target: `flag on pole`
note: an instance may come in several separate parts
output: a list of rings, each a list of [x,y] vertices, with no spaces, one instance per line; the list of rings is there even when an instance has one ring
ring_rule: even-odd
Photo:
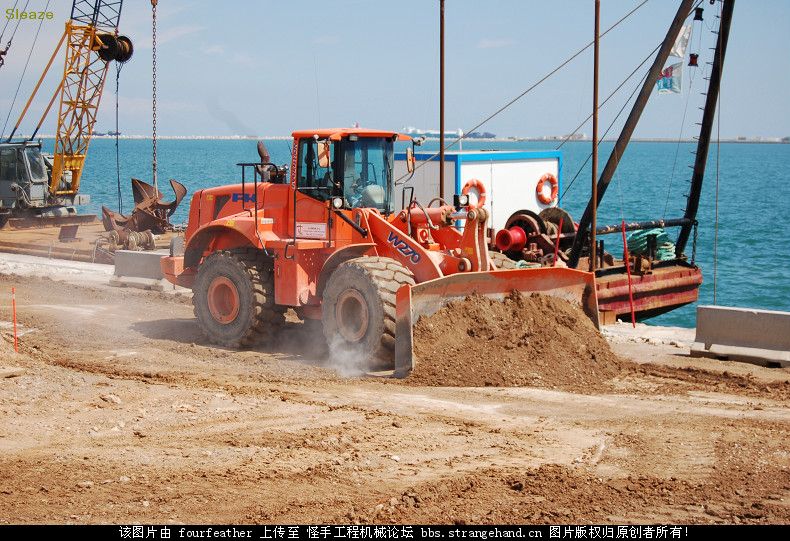
[[[692,29],[692,25],[684,25],[682,28],[671,50],[670,55],[681,58],[685,58],[687,46],[690,40]]]
[[[680,93],[682,85],[682,70],[683,62],[677,63],[667,67],[662,71],[661,76],[657,83],[658,92],[659,94],[670,93]]]

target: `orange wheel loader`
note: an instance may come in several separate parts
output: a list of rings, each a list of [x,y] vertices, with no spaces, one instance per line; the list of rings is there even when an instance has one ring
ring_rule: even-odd
[[[422,316],[429,315],[448,302],[474,293],[502,298],[513,290],[558,295],[582,306],[597,325],[597,305],[593,274],[565,268],[496,270],[499,254],[489,253],[485,209],[469,205],[468,195],[456,195],[452,204],[436,199],[428,207],[412,200],[395,209],[393,167],[395,141],[407,142],[407,170],[414,171],[414,142],[407,136],[392,132],[356,128],[295,131],[290,169],[269,163],[242,164],[242,183],[199,190],[193,196],[182,246],[171,245],[171,256],[162,258],[163,273],[170,282],[193,290],[194,311],[201,328],[211,342],[233,348],[250,346],[276,333],[288,308],[293,308],[301,319],[322,321],[323,333],[334,355],[344,355],[366,369],[394,361],[396,375],[405,377],[417,361],[412,354],[412,325]],[[246,166],[253,166],[253,181],[245,177]],[[262,160],[269,157],[259,146]]]

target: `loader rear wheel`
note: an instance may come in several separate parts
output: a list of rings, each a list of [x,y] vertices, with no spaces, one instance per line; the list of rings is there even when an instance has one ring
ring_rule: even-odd
[[[490,259],[494,262],[495,266],[495,270],[517,269],[517,265],[515,261],[511,259],[505,254],[500,252],[490,251],[489,254]]]
[[[323,330],[332,355],[339,361],[352,364],[356,369],[369,370],[392,368],[395,338],[395,293],[404,284],[414,284],[413,275],[407,268],[391,258],[366,256],[349,260],[338,266],[329,279],[323,295],[322,308]]]
[[[214,252],[200,265],[193,289],[193,302],[195,315],[203,332],[212,343],[232,348],[247,347],[269,338],[284,321],[284,308],[274,305],[274,284],[271,260],[254,248]]]

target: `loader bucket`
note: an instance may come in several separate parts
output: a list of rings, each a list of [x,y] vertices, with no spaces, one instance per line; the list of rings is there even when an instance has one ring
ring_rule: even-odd
[[[413,348],[413,327],[422,316],[430,316],[449,303],[475,294],[502,300],[513,291],[524,293],[539,293],[561,298],[581,307],[599,329],[598,309],[594,274],[573,269],[545,267],[541,268],[459,273],[428,281],[412,286],[407,284],[400,287],[396,294],[395,376],[402,378],[407,376],[416,365]]]

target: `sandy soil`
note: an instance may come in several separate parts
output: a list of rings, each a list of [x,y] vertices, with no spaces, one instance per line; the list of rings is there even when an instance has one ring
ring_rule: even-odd
[[[233,352],[207,345],[193,320],[191,305],[184,299],[142,291],[72,285],[41,278],[0,277],[0,366],[24,368],[21,376],[0,378],[0,523],[314,523],[319,522],[494,523],[790,523],[789,371],[686,357],[687,349],[617,340],[612,345],[627,367],[597,385],[521,387],[430,387],[378,378],[341,379],[325,362],[326,351],[310,338],[318,332],[292,319],[278,342],[255,351]],[[15,285],[22,335],[20,356],[10,350],[8,290]]]

